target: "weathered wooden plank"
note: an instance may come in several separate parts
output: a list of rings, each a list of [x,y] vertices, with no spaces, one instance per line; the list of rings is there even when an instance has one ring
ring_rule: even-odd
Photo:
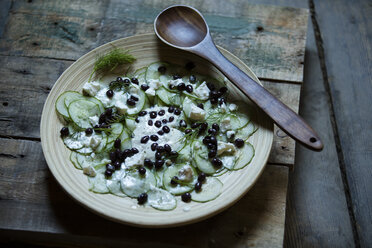
[[[6,25],[9,12],[11,4],[11,1],[9,0],[2,0],[4,1],[0,1],[0,37],[1,39],[4,29],[5,25]]]
[[[87,241],[86,246],[93,246],[97,240],[104,240],[108,245],[111,241],[115,246],[123,245],[147,247],[160,247],[166,244],[181,247],[207,247],[225,244],[234,247],[256,246],[265,247],[277,247],[282,245],[284,230],[284,218],[288,171],[288,167],[269,165],[254,187],[235,205],[226,211],[214,217],[200,223],[178,228],[172,228],[165,230],[136,228],[114,223],[97,216],[80,206],[66,195],[51,175],[45,163],[41,149],[40,142],[20,140],[0,139],[0,149],[1,153],[0,176],[0,229],[7,230],[17,230],[59,234],[64,234],[65,239],[63,244],[72,244],[66,236],[70,235],[79,236],[81,240]],[[49,240],[49,244],[53,244],[53,240]]]
[[[0,62],[3,66],[0,69],[0,75],[4,75],[0,79],[0,135],[33,138],[40,138],[39,126],[43,104],[52,86],[59,76],[72,62],[39,58],[16,57],[10,56],[0,56]],[[269,161],[270,163],[289,164],[293,165],[294,161],[294,154],[295,142],[276,127],[273,149]],[[301,86],[297,84],[291,84],[263,81],[265,87],[294,110],[298,110],[300,90]]]
[[[371,165],[372,157],[372,119],[371,115],[372,109],[372,49],[371,45],[372,25],[371,19],[372,13],[372,6],[370,1],[358,1],[354,2],[344,1],[321,1],[315,0],[315,17],[319,27],[321,37],[327,76],[326,80],[332,97],[334,116],[337,126],[337,137],[340,143],[339,157],[342,168],[346,174],[347,184],[349,186],[352,203],[352,208],[354,212],[361,247],[372,247],[371,229],[372,225],[372,169]]]
[[[76,59],[89,50],[100,44],[116,39],[132,35],[153,32],[153,21],[155,17],[162,9],[171,3],[164,1],[145,1],[141,3],[127,0],[125,1],[111,1],[107,9],[104,20],[102,22],[102,11],[106,10],[106,2],[102,3],[99,8],[94,8],[94,2],[86,1],[56,1],[38,1],[30,3],[19,1],[13,7],[4,36],[0,43],[0,54],[13,55],[38,56],[56,58]],[[201,10],[206,18],[216,43],[226,48],[246,62],[256,73],[259,77],[280,80],[301,82],[303,73],[304,47],[306,31],[307,10],[272,6],[252,5],[243,0],[233,2],[195,1],[183,2],[194,6]]]
[[[296,146],[296,162],[293,171],[290,171],[287,203],[285,245],[287,247],[354,247],[352,227],[347,206],[341,174],[336,151],[329,111],[329,100],[328,95],[324,87],[313,29],[310,21],[306,50],[305,61],[305,78],[301,96],[300,113],[316,131],[317,130],[325,145],[324,150],[316,153],[301,146]],[[313,99],[317,99],[315,104]]]

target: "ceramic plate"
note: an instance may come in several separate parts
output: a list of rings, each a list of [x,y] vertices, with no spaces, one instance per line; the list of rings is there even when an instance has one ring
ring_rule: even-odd
[[[164,227],[177,226],[197,222],[212,216],[224,210],[239,200],[253,185],[263,171],[272,145],[273,135],[273,124],[258,108],[255,122],[259,129],[249,140],[255,148],[255,155],[251,163],[241,170],[224,174],[218,178],[224,183],[222,194],[215,200],[205,203],[184,203],[177,196],[177,208],[171,211],[161,211],[153,209],[149,206],[145,207],[137,205],[136,199],[122,198],[109,194],[96,194],[88,190],[88,180],[81,170],[77,170],[69,160],[70,151],[65,147],[60,137],[59,132],[63,125],[59,119],[54,107],[58,96],[66,90],[75,90],[80,92],[83,85],[88,79],[92,71],[97,56],[105,54],[115,47],[129,50],[137,59],[133,66],[135,70],[156,61],[166,61],[182,65],[192,60],[197,66],[196,71],[223,80],[224,76],[214,67],[204,60],[189,53],[174,49],[160,43],[154,34],[147,34],[120,39],[103,45],[84,55],[69,67],[59,78],[50,92],[43,109],[41,123],[41,137],[43,151],[48,165],[52,173],[59,183],[66,191],[70,195],[81,204],[94,212],[111,220],[136,226],[149,227]],[[258,82],[257,78],[249,68],[239,59],[224,49],[219,48],[227,58]],[[236,90],[229,82],[230,91],[238,98],[251,104],[247,98]]]

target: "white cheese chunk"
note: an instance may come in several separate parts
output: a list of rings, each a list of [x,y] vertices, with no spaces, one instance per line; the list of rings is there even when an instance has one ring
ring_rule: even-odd
[[[89,146],[94,149],[98,147],[102,140],[101,137],[97,136],[92,136],[89,143]]]
[[[101,87],[99,83],[94,81],[92,82],[88,82],[84,84],[83,88],[83,92],[88,95],[91,96],[95,96],[100,89]]]
[[[238,106],[236,104],[232,103],[228,105],[230,106],[228,107],[230,111],[234,111],[237,110]]]
[[[89,117],[89,121],[93,126],[97,125],[99,121],[99,117],[97,116],[91,116],[93,117]]]
[[[183,83],[183,82],[182,78],[180,78],[173,80],[169,80],[168,85],[171,86],[175,86],[175,87],[182,83]]]
[[[225,133],[227,130],[231,129],[231,121],[230,117],[226,117],[228,118],[223,119],[221,122],[220,126],[221,132]]]
[[[115,107],[117,108],[118,113],[123,115],[123,114],[127,113],[128,107],[124,102],[120,101],[119,101],[115,103]]]
[[[153,96],[155,96],[155,92],[162,84],[159,80],[155,79],[154,81],[154,79],[150,79],[148,82],[148,84],[149,88],[144,92],[147,94]]]
[[[217,155],[220,155],[226,152],[228,153],[232,153],[235,152],[235,148],[234,144],[230,143],[222,142],[223,141],[218,141],[217,148],[218,146],[217,151]]]
[[[228,109],[226,104],[224,103],[222,103],[219,107],[222,113],[226,113]]]
[[[134,167],[135,166],[142,165],[144,161],[144,153],[142,152],[140,152],[136,154],[131,157],[126,158],[124,163],[125,163],[126,168]]]
[[[179,172],[178,171],[178,176],[179,180],[189,182],[187,181],[191,181],[193,177],[193,172],[190,166],[183,166]]]
[[[209,96],[210,91],[205,81],[200,85],[200,86],[195,89],[194,93],[202,100],[206,100],[210,97]]]
[[[94,177],[96,176],[96,172],[94,168],[92,166],[88,166],[83,168],[83,173],[90,177]]]
[[[229,139],[233,137],[234,137],[235,133],[235,131],[229,130],[231,131],[227,131],[226,134],[227,138],[229,138]]]
[[[206,114],[205,110],[204,110],[200,108],[194,104],[192,104],[189,118],[190,118],[194,120],[204,120],[204,119],[206,115]]]

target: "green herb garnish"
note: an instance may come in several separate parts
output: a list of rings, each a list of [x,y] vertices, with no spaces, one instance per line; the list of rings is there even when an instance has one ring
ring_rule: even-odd
[[[116,48],[112,50],[107,54],[103,56],[98,57],[97,61],[95,63],[92,74],[90,76],[89,81],[90,81],[93,74],[97,72],[111,72],[121,65],[133,63],[136,59],[134,56],[128,53],[130,51]]]

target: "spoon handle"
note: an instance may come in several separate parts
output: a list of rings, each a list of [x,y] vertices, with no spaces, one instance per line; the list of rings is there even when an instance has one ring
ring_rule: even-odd
[[[322,150],[323,146],[322,142],[314,130],[298,115],[252,79],[223,56],[214,44],[209,34],[208,34],[205,40],[192,48],[193,52],[208,60],[213,64],[236,86],[248,97],[262,109],[267,115],[271,117],[276,124],[290,136],[304,145],[309,148],[318,151]]]

